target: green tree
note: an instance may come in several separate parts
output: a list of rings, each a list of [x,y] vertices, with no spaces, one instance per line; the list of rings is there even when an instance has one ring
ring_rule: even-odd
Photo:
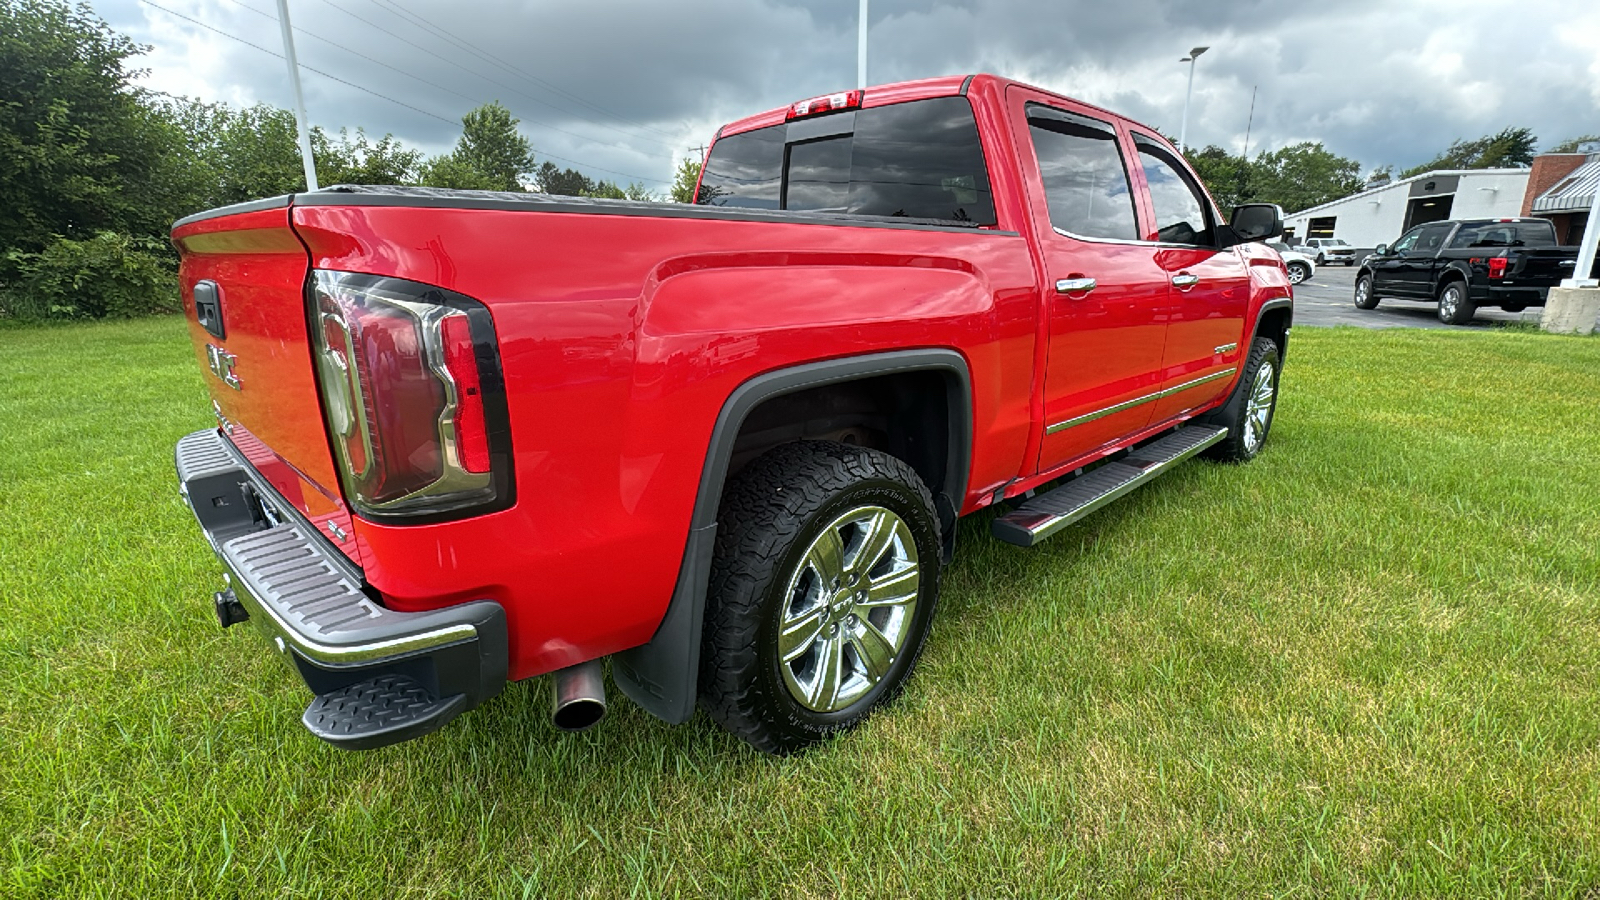
[[[175,152],[178,135],[145,104],[146,94],[132,85],[131,59],[146,49],[114,31],[85,6],[70,7],[60,0],[0,0],[0,193],[6,208],[0,219],[0,250],[39,251],[57,235],[83,240],[104,229],[147,235],[163,232],[179,202],[165,159]]]
[[[534,172],[534,156],[529,141],[516,130],[519,122],[506,107],[496,101],[475,108],[463,117],[463,133],[451,153],[433,159],[422,167],[422,180],[429,186],[508,191],[523,191],[527,180]]]
[[[1248,163],[1243,157],[1234,155],[1216,145],[1209,145],[1202,150],[1190,153],[1186,158],[1225,215],[1230,213],[1233,207],[1248,200]]]
[[[1360,163],[1327,151],[1320,142],[1301,142],[1273,151],[1260,153],[1250,165],[1248,174],[1250,200],[1275,203],[1288,212],[1303,210],[1357,192],[1363,185]]]
[[[342,184],[413,184],[424,158],[420,150],[407,149],[391,134],[386,134],[375,143],[369,141],[363,129],[358,128],[353,139],[346,128],[341,128],[336,139],[316,127],[312,134],[313,156],[316,161],[319,181],[325,185]]]
[[[536,175],[537,188],[543,193],[557,195],[580,196],[592,193],[596,188],[595,182],[573,168],[562,169],[546,159],[538,168]]]
[[[1508,127],[1498,133],[1473,140],[1455,140],[1446,151],[1429,161],[1406,170],[1400,176],[1404,178],[1439,169],[1481,169],[1530,165],[1536,153],[1537,139],[1530,129]]]
[[[1590,134],[1568,139],[1557,144],[1545,152],[1554,153],[1574,153],[1581,144],[1600,141],[1600,135]]]
[[[684,158],[678,165],[670,190],[670,197],[672,202],[689,204],[694,202],[696,186],[699,179],[702,166],[701,162],[692,158]]]
[[[638,201],[658,201],[657,197],[645,188],[643,184],[634,181],[625,186],[619,186],[614,182],[606,180],[592,181],[591,186],[583,192],[583,196],[608,199],[622,199]]]

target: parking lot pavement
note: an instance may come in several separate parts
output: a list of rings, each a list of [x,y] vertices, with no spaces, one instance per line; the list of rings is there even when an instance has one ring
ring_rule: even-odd
[[[1404,327],[1449,329],[1464,328],[1481,328],[1520,321],[1523,314],[1508,313],[1497,308],[1480,310],[1468,326],[1452,326],[1437,320],[1437,304],[1384,298],[1377,309],[1366,311],[1357,309],[1353,304],[1354,280],[1358,267],[1319,266],[1313,278],[1295,287],[1295,326],[1325,326],[1348,325],[1366,328]],[[1528,312],[1536,317],[1542,308],[1533,306]]]

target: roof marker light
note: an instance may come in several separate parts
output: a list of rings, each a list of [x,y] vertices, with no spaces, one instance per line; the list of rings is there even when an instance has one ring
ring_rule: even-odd
[[[788,107],[785,118],[786,121],[847,109],[857,109],[861,107],[864,97],[864,90],[851,90],[800,101]]]

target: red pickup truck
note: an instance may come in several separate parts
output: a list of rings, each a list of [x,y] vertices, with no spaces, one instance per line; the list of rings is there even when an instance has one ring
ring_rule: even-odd
[[[616,686],[650,713],[677,724],[702,705],[719,724],[766,752],[792,752],[857,723],[904,685],[927,635],[960,517],[991,507],[994,537],[1027,547],[1195,454],[1242,461],[1258,453],[1270,427],[1292,313],[1292,288],[1278,255],[1259,243],[1282,231],[1275,206],[1240,206],[1226,222],[1174,148],[1154,130],[1087,104],[991,75],[894,84],[808,100],[729,124],[716,133],[693,206],[518,194],[345,186],[218,209],[175,223],[183,299],[218,426],[180,439],[175,458],[182,491],[227,573],[213,603],[223,626],[252,619],[315,694],[302,720],[315,735],[345,748],[375,747],[426,734],[517,680],[554,672],[557,726],[590,726],[604,713],[603,659]]]

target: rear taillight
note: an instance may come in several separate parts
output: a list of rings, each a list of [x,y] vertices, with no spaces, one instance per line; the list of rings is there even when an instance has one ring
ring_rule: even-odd
[[[1505,277],[1508,269],[1509,259],[1505,257],[1491,257],[1487,259],[1488,267],[1488,276],[1491,278],[1501,278]]]
[[[436,521],[505,508],[511,502],[511,461],[503,385],[494,326],[487,309],[470,298],[435,287],[394,278],[316,270],[311,288],[318,375],[326,421],[347,499],[359,514],[369,518]]]

